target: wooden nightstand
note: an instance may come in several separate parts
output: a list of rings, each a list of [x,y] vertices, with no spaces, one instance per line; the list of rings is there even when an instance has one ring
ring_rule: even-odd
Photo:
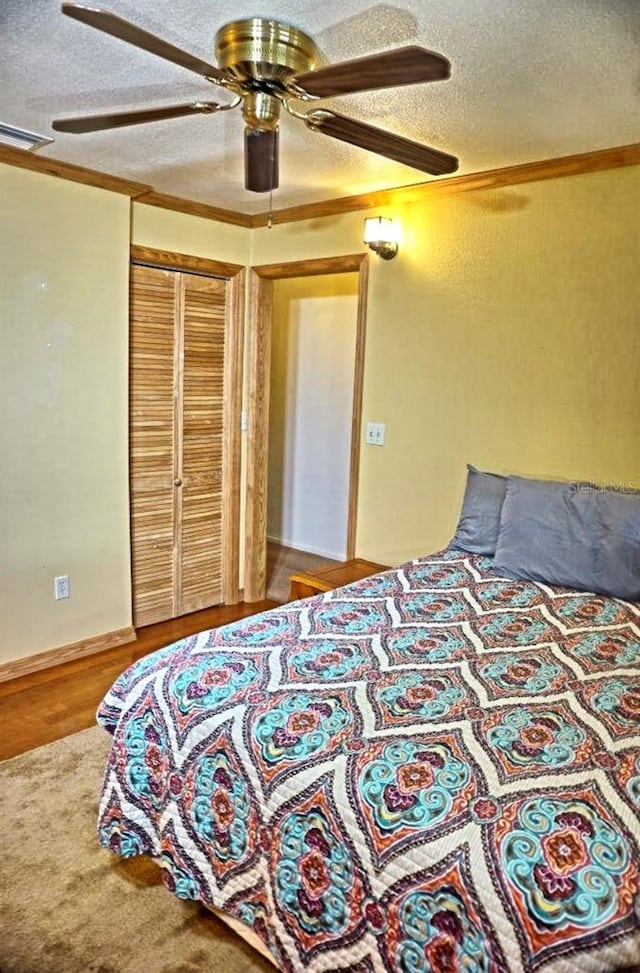
[[[365,560],[356,558],[329,567],[308,573],[294,574],[290,576],[290,600],[292,601],[311,596],[321,592],[325,592],[361,579],[368,576],[387,570],[388,566]]]

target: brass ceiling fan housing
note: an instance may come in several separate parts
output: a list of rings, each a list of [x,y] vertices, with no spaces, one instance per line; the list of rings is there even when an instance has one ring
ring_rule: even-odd
[[[278,187],[278,153],[279,123],[282,107],[312,130],[434,175],[454,172],[459,165],[455,156],[319,106],[303,113],[290,106],[290,101],[309,101],[358,92],[448,79],[451,65],[443,55],[413,45],[319,67],[320,54],[312,38],[299,28],[268,18],[253,17],[229,22],[219,29],[214,40],[217,67],[106,10],[63,1],[63,14],[177,65],[234,94],[229,104],[201,100],[185,104],[55,120],[52,124],[53,130],[78,134],[196,114],[215,114],[241,106],[245,127],[245,187],[253,192],[266,192]]]
[[[274,20],[258,18],[249,18],[228,23],[219,29],[215,37],[214,48],[218,65],[241,83],[256,80],[284,83],[291,74],[313,70],[319,59],[319,53],[313,40],[300,29]]]
[[[280,115],[281,101],[273,92],[284,95],[286,81],[294,75],[313,70],[319,58],[318,51],[312,39],[300,29],[278,21],[259,18],[250,18],[227,23],[216,34],[214,48],[218,64],[232,82],[236,81],[243,91],[243,117],[248,126],[267,131],[277,128]]]

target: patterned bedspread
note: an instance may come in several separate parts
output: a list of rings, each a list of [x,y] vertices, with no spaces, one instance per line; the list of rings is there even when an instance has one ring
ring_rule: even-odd
[[[100,842],[123,856],[147,853],[161,863],[165,882],[177,895],[210,903],[254,927],[285,971],[468,971],[605,971],[640,968],[640,605],[494,576],[489,559],[446,551],[328,593],[187,638],[136,663],[116,682],[99,709],[99,720],[113,735],[99,819]]]

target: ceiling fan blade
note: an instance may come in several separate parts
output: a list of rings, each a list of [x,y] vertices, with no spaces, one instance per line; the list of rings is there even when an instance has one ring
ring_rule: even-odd
[[[279,130],[260,130],[247,127],[245,131],[245,189],[255,192],[267,192],[277,188],[279,184],[278,161]]]
[[[103,114],[56,120],[52,124],[52,128],[56,131],[78,134],[168,119],[193,114],[205,114],[214,113],[222,107],[214,102],[198,102],[194,103],[118,113]]]
[[[62,3],[62,12],[68,16],[187,69],[213,81],[219,81],[223,76],[219,69],[123,19],[105,10],[71,3]]]
[[[416,169],[435,175],[455,172],[458,167],[458,159],[454,156],[337,113],[322,109],[307,113],[305,120],[309,127],[332,137],[376,153]]]
[[[310,95],[325,97],[349,93],[445,79],[450,76],[450,62],[441,55],[417,46],[407,46],[385,52],[336,63],[294,76],[292,81]]]

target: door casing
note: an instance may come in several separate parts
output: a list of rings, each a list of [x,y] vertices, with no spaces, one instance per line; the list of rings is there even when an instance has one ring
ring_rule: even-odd
[[[358,276],[358,294],[350,458],[347,541],[347,560],[355,556],[355,550],[360,454],[360,443],[368,278],[368,255],[363,253],[255,266],[250,270],[250,298],[248,366],[248,432],[246,462],[246,484],[244,601],[251,602],[265,598],[266,580],[267,508],[270,360],[273,307],[273,281],[281,279],[357,272]]]

